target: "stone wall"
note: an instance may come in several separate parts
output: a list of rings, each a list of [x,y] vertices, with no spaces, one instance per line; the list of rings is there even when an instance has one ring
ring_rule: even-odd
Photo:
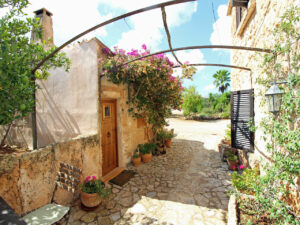
[[[85,177],[92,175],[101,177],[102,173],[102,169],[100,161],[102,156],[100,149],[98,135],[74,139],[48,146],[38,150],[18,155],[12,154],[0,155],[0,196],[20,215],[25,214],[50,202],[53,193],[55,177],[59,167],[60,162],[68,163],[82,169],[81,183]],[[72,198],[76,198],[79,194],[79,189],[74,195],[62,189],[58,188],[59,189],[55,192],[54,201],[61,204],[66,205],[71,202]]]
[[[231,12],[232,20],[231,34],[232,36],[232,45],[241,46],[272,49],[274,47],[275,43],[272,33],[286,9],[293,5],[299,5],[300,0],[266,0],[262,1],[258,0],[249,0],[248,9],[243,12],[244,14],[240,25],[245,24],[243,31],[236,29],[236,12],[234,7]],[[237,69],[233,69],[231,73],[231,90],[234,91],[250,89],[254,88],[255,102],[254,100],[255,125],[258,126],[263,118],[265,117],[268,110],[266,104],[264,104],[265,99],[263,95],[266,91],[265,87],[258,85],[256,81],[258,77],[262,77],[266,75],[260,66],[263,61],[263,54],[250,51],[232,50],[231,53],[231,64],[250,68],[252,72]],[[255,133],[255,154],[250,154],[250,162],[252,165],[258,162],[259,154],[258,149],[262,151],[266,154],[268,154],[265,146],[266,142],[262,139],[263,135],[262,129],[257,129]]]

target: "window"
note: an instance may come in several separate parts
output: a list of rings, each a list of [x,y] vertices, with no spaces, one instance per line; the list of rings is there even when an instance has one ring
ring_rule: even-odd
[[[242,7],[236,7],[236,28],[237,30],[241,22],[242,18]]]
[[[112,118],[112,112],[113,114],[112,109],[112,105],[108,103],[104,103],[103,105],[102,116],[103,120],[108,120]]]
[[[250,131],[249,122],[254,119],[254,100],[253,89],[249,89],[251,90],[246,90],[231,92],[231,131],[232,147],[244,150],[253,152],[254,148],[254,133]]]
[[[105,117],[109,117],[110,115],[110,107],[109,106],[105,106]]]
[[[246,11],[242,9],[247,9],[249,1],[250,0],[232,0],[232,7],[235,7],[236,9],[236,28],[237,30],[242,20],[243,16],[243,10],[244,12]]]

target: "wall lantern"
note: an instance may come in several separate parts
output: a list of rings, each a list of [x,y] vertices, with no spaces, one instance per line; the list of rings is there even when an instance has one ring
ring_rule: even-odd
[[[269,89],[266,93],[265,95],[267,99],[268,102],[269,112],[273,113],[275,117],[279,112],[280,110],[282,97],[283,93],[278,86],[274,83]]]
[[[231,3],[232,7],[247,7],[249,0],[231,0]]]

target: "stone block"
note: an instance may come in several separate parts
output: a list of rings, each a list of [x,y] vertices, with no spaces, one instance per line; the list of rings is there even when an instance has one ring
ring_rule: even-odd
[[[35,151],[28,153],[23,154],[20,159],[19,172],[20,177],[17,184],[20,190],[20,195],[22,200],[23,210],[24,214],[49,203],[51,199],[54,187],[55,175],[55,167],[54,156],[52,146],[50,146],[45,148]]]

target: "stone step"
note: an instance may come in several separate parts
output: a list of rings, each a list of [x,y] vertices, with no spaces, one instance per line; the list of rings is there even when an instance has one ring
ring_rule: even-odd
[[[121,172],[125,170],[125,168],[123,167],[118,167],[114,169],[110,172],[104,176],[103,175],[102,180],[105,184],[106,183],[110,180],[114,178],[120,174]]]

